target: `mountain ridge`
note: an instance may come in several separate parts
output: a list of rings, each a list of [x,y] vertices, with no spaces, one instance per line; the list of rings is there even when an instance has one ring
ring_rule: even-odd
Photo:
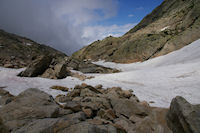
[[[175,50],[179,49],[200,38],[199,32],[200,24],[200,2],[197,0],[165,0],[161,5],[156,8],[149,14],[137,25],[132,29],[122,36],[117,38],[111,36],[106,38],[101,41],[96,41],[89,45],[76,52],[72,55],[74,58],[85,59],[91,59],[96,61],[100,59],[103,60],[124,63],[128,63],[140,61],[144,61],[157,56],[164,55]]]

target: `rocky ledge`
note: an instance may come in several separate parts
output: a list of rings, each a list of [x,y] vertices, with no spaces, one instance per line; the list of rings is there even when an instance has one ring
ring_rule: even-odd
[[[162,108],[150,107],[147,102],[140,102],[137,97],[133,94],[131,90],[123,90],[118,87],[103,89],[101,85],[94,87],[85,84],[75,86],[75,88],[64,95],[58,95],[55,99],[46,93],[34,88],[28,89],[15,97],[11,95],[7,92],[1,89],[0,94],[0,102],[2,106],[0,108],[0,133],[42,133],[90,133],[167,133],[172,133],[171,129],[176,133],[191,133],[191,131],[195,133],[199,132],[199,106],[194,106],[185,101],[182,97],[176,97],[172,102],[170,110]],[[169,129],[167,123],[168,123],[170,128]]]

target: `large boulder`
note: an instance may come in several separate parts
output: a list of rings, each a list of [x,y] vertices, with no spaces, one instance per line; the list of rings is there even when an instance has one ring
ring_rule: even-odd
[[[178,96],[172,100],[170,107],[170,109],[167,115],[168,124],[171,129],[172,129],[173,133],[200,133],[200,106],[198,105],[192,105],[183,98],[183,97]]]
[[[148,115],[148,108],[139,104],[136,102],[129,99],[124,99],[118,98],[120,99],[116,98],[111,98],[111,102],[112,106],[116,113],[121,114],[129,118],[130,117],[133,115],[137,115],[143,117]]]
[[[35,119],[50,118],[61,116],[61,115],[71,113],[66,110],[64,110],[59,107],[51,96],[37,89],[35,89],[31,88],[23,92],[17,96],[16,96],[14,100],[8,104],[3,106],[4,107],[0,108],[0,118],[6,127],[7,126],[10,130],[14,130],[23,126],[27,123],[30,122]]]
[[[48,55],[44,56],[41,56],[35,60],[28,66],[26,70],[21,72],[19,75],[19,76],[26,77],[36,77],[43,74],[45,71],[49,66],[52,60],[52,57]]]
[[[74,124],[76,125],[71,125],[71,126],[67,128],[60,132],[63,133],[125,133],[125,131],[119,128],[117,128],[111,125],[98,125],[92,124],[88,122],[81,122],[83,123]]]
[[[112,73],[119,72],[119,70],[105,67],[98,65],[94,64],[90,61],[87,61],[76,59],[72,57],[70,58],[69,58],[67,62],[67,66],[70,67],[75,70],[81,71],[83,73]]]
[[[48,69],[46,69],[46,71],[40,76],[44,78],[57,79],[61,79],[66,78],[66,77],[71,75],[71,72],[67,69],[67,65],[66,63],[62,61],[63,62],[57,62],[53,61],[50,65]]]
[[[5,105],[11,102],[14,98],[14,96],[12,95],[7,91],[3,89],[5,87],[0,87],[0,106]]]
[[[82,112],[77,112],[79,113],[70,114],[62,117],[56,118],[47,118],[35,120],[27,124],[21,128],[14,131],[12,132],[15,133],[55,133],[59,132],[59,133],[64,131],[67,132],[65,129],[69,128],[70,126],[75,125],[78,123],[82,122],[82,121],[86,120],[86,117],[84,113]]]

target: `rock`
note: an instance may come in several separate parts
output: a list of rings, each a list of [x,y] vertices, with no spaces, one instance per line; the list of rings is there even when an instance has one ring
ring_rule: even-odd
[[[72,125],[69,127],[61,131],[61,133],[122,133],[122,130],[121,129],[117,129],[117,128],[111,125],[97,125],[86,122],[82,122],[77,124]]]
[[[82,82],[81,87],[85,89],[86,88],[96,93],[101,93],[99,94],[103,93],[99,90],[91,86],[84,83],[83,84]]]
[[[133,115],[143,116],[147,116],[148,114],[148,109],[145,107],[135,102],[128,99],[120,99],[112,98],[111,101],[112,106],[115,112],[121,114],[122,114],[127,117],[131,117]]]
[[[123,128],[126,132],[130,133],[134,133],[135,131],[135,125],[128,120],[124,118],[117,118],[119,119],[115,119],[114,122],[116,126]]]
[[[21,72],[19,75],[19,76],[26,77],[36,77],[43,74],[45,71],[49,66],[52,60],[52,57],[48,55],[44,56],[42,56],[35,60],[28,66],[26,70]]]
[[[27,89],[27,90],[21,93],[17,96],[15,98],[13,101],[6,105],[1,108],[0,109],[0,118],[5,125],[6,126],[11,130],[21,127],[28,122],[29,122],[33,119],[49,118],[54,117],[58,117],[60,114],[59,110],[61,109],[59,107],[51,96],[37,89]]]
[[[97,94],[89,89],[87,88],[83,89],[82,88],[80,95],[82,97],[93,97],[97,96]]]
[[[183,97],[178,96],[172,100],[170,107],[170,109],[167,115],[167,121],[170,128],[172,129],[173,133],[199,133],[200,131],[200,106],[191,105],[190,103],[186,101]]]
[[[10,133],[10,132],[8,128],[8,127],[5,126],[1,119],[0,120],[0,133]]]
[[[54,89],[63,91],[67,92],[69,89],[69,88],[61,86],[52,86],[51,89]]]
[[[81,106],[88,108],[90,108],[95,111],[99,110],[100,109],[107,109],[111,108],[111,106],[108,100],[104,98],[98,97],[87,97],[81,100]]]
[[[97,116],[98,116],[103,119],[108,120],[113,120],[117,117],[116,116],[113,110],[111,109],[103,110],[105,109],[101,109],[97,112]]]
[[[149,117],[145,117],[145,118],[141,120],[141,121],[136,124],[136,128],[135,130],[139,133],[164,133],[164,130],[162,126],[156,123]]]
[[[102,89],[104,87],[100,84],[98,85],[97,85],[93,88],[98,89]]]
[[[128,90],[123,90],[121,94],[122,96],[122,97],[126,98],[130,98],[132,96],[132,92],[131,92]]]
[[[69,60],[68,58],[67,65],[67,66],[73,68],[75,70],[81,71],[83,73],[109,73],[120,72],[116,69],[113,69],[109,68],[94,64],[89,61],[84,62],[83,60],[79,60],[72,57]]]
[[[65,101],[64,108],[65,109],[70,109],[75,112],[81,111],[81,104],[79,102],[71,101],[67,101],[66,103]]]
[[[70,97],[76,97],[80,96],[81,89],[80,91],[80,89],[74,89],[74,90],[68,93],[67,96]]]
[[[137,123],[141,121],[143,119],[135,115],[132,116],[128,119],[133,123]]]
[[[148,102],[144,101],[142,101],[138,104],[148,107],[150,107]]]
[[[135,102],[140,102],[138,98],[139,97],[137,97],[133,94],[129,99]]]
[[[72,101],[81,102],[81,100],[84,98],[80,97],[74,97],[72,100]]]
[[[62,117],[60,118],[47,118],[43,119],[35,120],[32,122],[27,124],[21,128],[15,131],[12,132],[14,133],[40,133],[38,132],[47,133],[51,133],[60,132],[66,128],[70,127],[70,126],[85,120],[86,118],[83,112],[79,112],[79,113],[70,114]]]
[[[55,74],[58,79],[62,79],[65,78],[70,75],[70,73],[67,69],[67,65],[64,63],[62,64],[58,64],[54,66],[54,68]]]
[[[82,110],[86,115],[88,118],[92,117],[93,113],[93,111],[89,108],[82,108]]]
[[[14,68],[13,64],[4,64],[4,67],[9,68]]]
[[[71,101],[71,98],[67,96],[63,95],[58,95],[57,97],[56,95],[55,101],[59,103],[63,103],[69,101]]]
[[[14,96],[12,95],[7,91],[3,89],[5,87],[0,87],[0,105],[5,105],[11,102],[14,98]]]

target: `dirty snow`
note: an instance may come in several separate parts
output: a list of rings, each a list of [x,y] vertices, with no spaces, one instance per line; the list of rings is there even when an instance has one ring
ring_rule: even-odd
[[[179,95],[184,97],[190,102],[194,104],[199,104],[200,102],[200,51],[200,39],[191,44],[177,51],[175,51],[167,55],[158,57],[147,61],[142,63],[141,62],[129,64],[120,64],[108,62],[100,61],[94,63],[102,65],[109,67],[116,68],[123,71],[119,73],[109,74],[86,74],[96,76],[92,79],[88,79],[84,81],[85,83],[93,85],[102,84],[105,88],[108,87],[119,86],[125,89],[133,89],[136,96],[138,96],[141,101],[144,100],[148,102],[152,101],[156,102],[151,104],[152,106],[165,107],[169,107],[171,101],[175,96]],[[28,88],[38,88],[54,96],[54,97],[59,94],[65,94],[65,92],[50,89],[51,86],[56,85],[66,86],[70,88],[76,85],[84,82],[77,79],[72,77],[68,77],[64,79],[60,80],[55,80],[40,78],[25,78],[15,76],[24,69],[16,69],[0,68],[0,86],[7,86],[6,90],[7,90],[12,94],[17,95]]]

